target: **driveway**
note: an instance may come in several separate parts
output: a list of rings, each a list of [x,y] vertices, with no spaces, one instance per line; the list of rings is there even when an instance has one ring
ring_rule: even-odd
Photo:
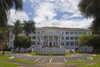
[[[58,63],[71,61],[84,60],[88,58],[86,57],[92,57],[94,55],[88,54],[75,54],[72,56],[33,56],[26,54],[21,54],[16,53],[12,54],[8,54],[6,55],[14,56],[15,59],[21,59],[29,61],[32,61],[42,63]]]

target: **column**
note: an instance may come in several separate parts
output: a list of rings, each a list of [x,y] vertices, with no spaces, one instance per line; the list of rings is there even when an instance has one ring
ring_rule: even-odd
[[[58,37],[58,47],[59,45],[59,35]]]
[[[54,35],[53,38],[53,44],[52,44],[54,47]]]
[[[40,35],[40,40],[39,44],[41,44],[41,37]]]
[[[43,36],[43,47],[44,45],[44,34]]]
[[[49,35],[48,38],[47,42],[48,40],[48,47],[49,45]]]
[[[61,37],[62,38],[60,35],[60,45],[62,45]]]

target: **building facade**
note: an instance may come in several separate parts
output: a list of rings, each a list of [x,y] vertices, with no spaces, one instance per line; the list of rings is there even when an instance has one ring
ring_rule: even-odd
[[[91,52],[93,51],[93,47],[89,46],[91,47],[85,46],[81,47],[77,46],[79,40],[78,36],[82,36],[82,32],[87,33],[87,35],[92,34],[91,30],[87,29],[75,28],[66,28],[52,27],[43,27],[39,28],[36,28],[36,32],[34,33],[30,33],[29,38],[30,38],[32,42],[32,46],[28,49],[32,49],[32,52],[41,53],[61,53],[59,54],[65,53],[69,48],[69,50],[74,49],[75,51],[75,52],[79,49],[80,49],[84,52]],[[13,47],[11,48],[15,47],[13,45],[13,42],[15,37],[10,31],[10,36],[9,47]],[[25,35],[25,34],[24,30],[21,34],[18,35]],[[22,48],[21,50],[23,51],[24,49]]]

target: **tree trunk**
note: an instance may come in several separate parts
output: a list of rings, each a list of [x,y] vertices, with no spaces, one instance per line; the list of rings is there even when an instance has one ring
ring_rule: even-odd
[[[4,43],[3,46],[3,51],[2,55],[6,54],[4,52]]]

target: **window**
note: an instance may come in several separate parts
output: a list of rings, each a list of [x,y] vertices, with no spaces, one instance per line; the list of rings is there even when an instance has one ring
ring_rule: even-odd
[[[64,32],[61,33],[64,34]]]
[[[75,39],[73,38],[75,37],[70,37],[71,40]]]
[[[36,30],[35,32],[32,33],[35,34],[36,34]]]
[[[74,42],[72,40],[71,45],[74,45]]]
[[[62,45],[64,45],[64,42],[62,42]]]
[[[31,37],[28,38],[31,40]]]
[[[62,40],[64,40],[64,37],[62,37]]]
[[[78,40],[78,37],[75,37],[75,40]]]
[[[41,33],[45,33],[45,31],[41,31]]]
[[[78,32],[75,32],[75,34],[78,34]]]
[[[66,37],[66,40],[69,40],[69,37]]]
[[[70,34],[73,34],[73,32],[70,32]]]
[[[66,32],[66,34],[69,34],[69,32]]]
[[[78,45],[78,41],[75,41],[75,45]]]
[[[79,34],[82,34],[82,32],[79,32]]]
[[[66,45],[69,45],[69,42],[67,40]]]
[[[39,31],[38,34],[40,33]]]
[[[37,44],[35,43],[37,42],[33,41],[33,45]]]
[[[36,39],[35,35],[34,37],[33,35],[32,39]]]

